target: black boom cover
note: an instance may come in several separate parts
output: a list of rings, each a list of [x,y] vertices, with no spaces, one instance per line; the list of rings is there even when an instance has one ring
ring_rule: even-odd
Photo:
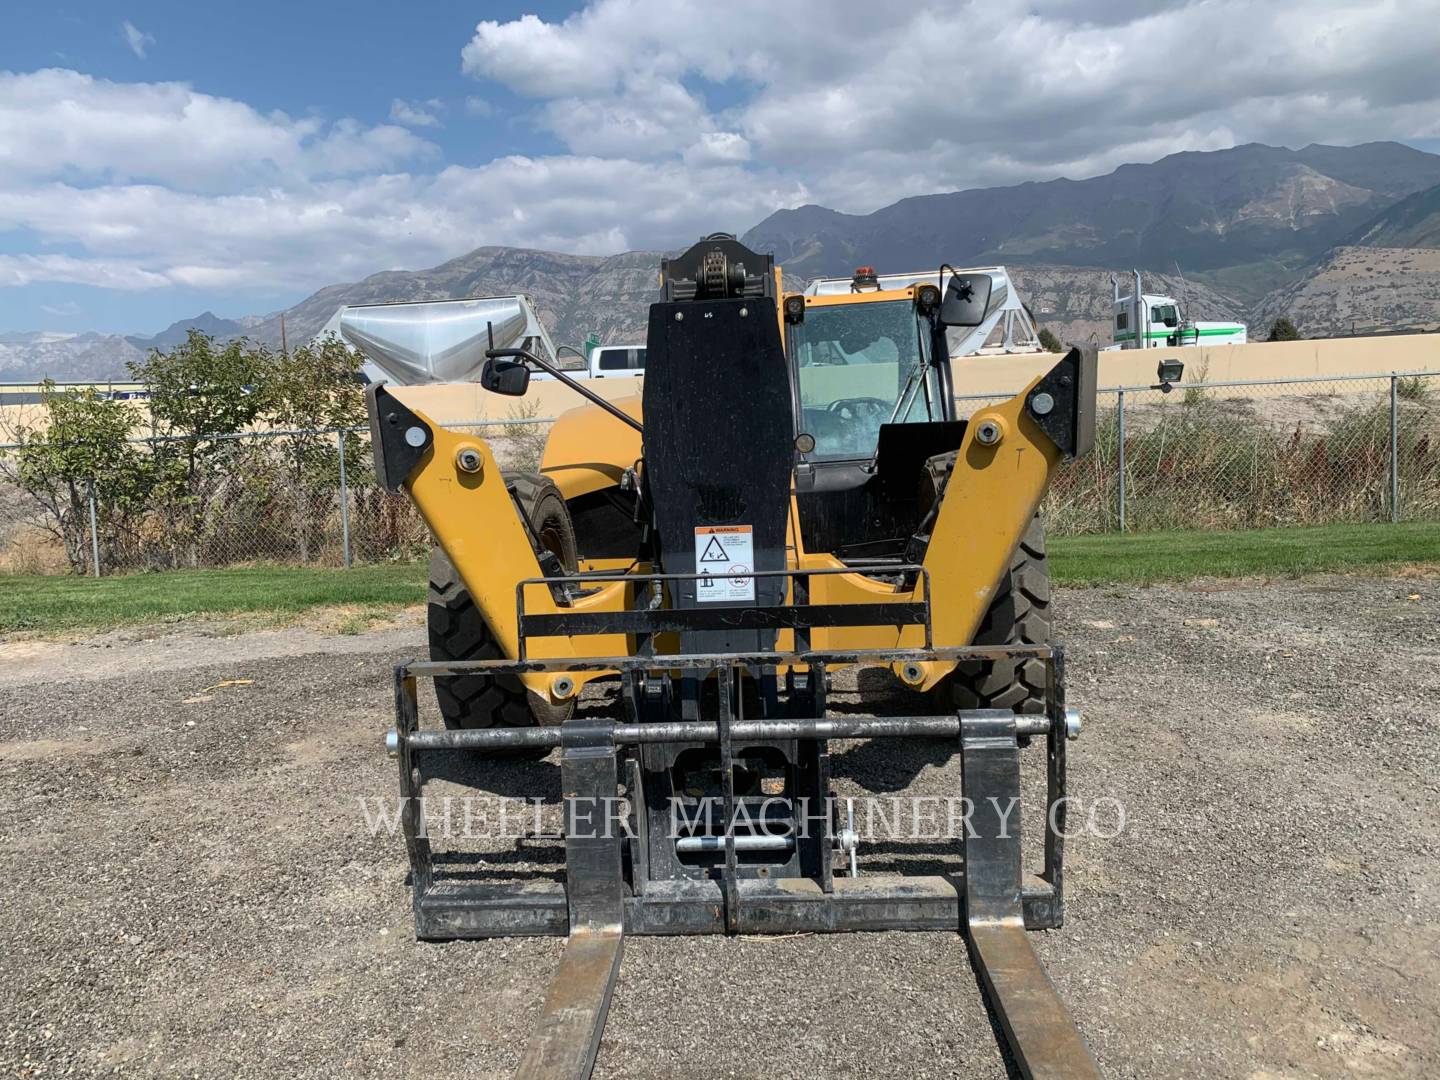
[[[672,583],[671,602],[674,607],[714,609],[781,605],[786,589],[785,578],[745,578],[737,569],[784,570],[786,525],[793,461],[794,424],[789,370],[781,343],[775,301],[769,297],[655,303],[650,308],[643,398],[645,469],[664,573],[706,573],[702,581]],[[690,647],[716,650],[769,648],[774,633],[727,633],[702,632],[687,643]]]

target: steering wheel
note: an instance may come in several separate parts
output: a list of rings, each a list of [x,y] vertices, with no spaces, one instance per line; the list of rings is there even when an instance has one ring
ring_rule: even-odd
[[[827,411],[846,421],[869,420],[877,417],[888,419],[894,408],[894,403],[875,397],[856,397],[845,399],[838,399],[828,404]]]

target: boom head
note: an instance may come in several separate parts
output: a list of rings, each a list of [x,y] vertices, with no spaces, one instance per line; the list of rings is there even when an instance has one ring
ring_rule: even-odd
[[[647,375],[642,396],[645,425],[645,479],[661,567],[666,573],[703,574],[699,580],[672,582],[671,603],[678,608],[750,607],[784,602],[784,578],[751,577],[745,573],[786,570],[785,538],[795,437],[790,373],[782,344],[776,307],[773,256],[757,254],[726,234],[714,234],[662,265],[663,299],[650,307],[647,341]],[[772,647],[774,634],[759,631],[696,631],[688,645],[702,649],[751,649]]]

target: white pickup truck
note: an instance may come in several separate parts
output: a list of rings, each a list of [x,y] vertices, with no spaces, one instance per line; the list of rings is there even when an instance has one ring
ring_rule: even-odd
[[[616,377],[636,377],[643,376],[646,362],[646,345],[602,345],[594,347],[589,353],[588,370],[588,377],[593,378]]]
[[[575,358],[573,352],[567,348],[559,360],[562,370],[573,379],[588,380],[611,377],[640,377],[644,375],[646,345],[597,345],[589,348],[586,366],[570,367]],[[553,381],[556,377],[545,371],[533,371],[532,381]]]

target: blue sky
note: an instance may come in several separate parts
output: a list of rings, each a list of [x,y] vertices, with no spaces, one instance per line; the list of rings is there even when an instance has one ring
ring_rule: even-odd
[[[1365,3],[1344,0],[920,0],[902,7],[845,0],[819,8],[760,0],[590,0],[578,4],[266,0],[239,5],[133,1],[45,4],[14,0],[0,12],[0,329],[147,332],[207,309],[232,317],[287,307],[321,286],[392,268],[424,268],[488,243],[597,254],[677,245],[713,229],[744,230],[777,208],[813,202],[860,213],[921,192],[1105,173],[1122,163],[1252,141],[1295,146],[1393,139],[1440,149],[1440,84],[1431,73],[1440,48],[1440,0]],[[1185,68],[1134,60],[1155,42],[1185,42],[1205,61]]]
[[[404,6],[383,0],[358,0],[344,5],[256,0],[246,4],[163,2],[48,4],[19,0],[19,17],[0,16],[0,70],[21,72],[50,67],[73,69],[115,82],[188,82],[207,93],[246,102],[258,110],[354,118],[374,124],[388,121],[394,100],[444,102],[443,126],[425,128],[426,138],[442,148],[446,162],[476,165],[505,154],[541,154],[562,149],[553,135],[522,120],[526,103],[498,84],[482,86],[461,72],[460,49],[481,17],[505,20],[530,12],[562,20],[578,5],[538,2],[510,4],[423,0],[407,15]],[[233,299],[208,289],[176,287],[138,293],[44,281],[21,287],[0,288],[0,331],[45,328],[80,330],[91,328],[148,333],[209,307],[226,317],[262,313],[294,303],[301,295],[293,288],[248,289]],[[0,230],[0,254],[34,250],[34,233]],[[125,23],[152,37],[139,56],[126,38]],[[477,115],[466,99],[483,99],[493,112]]]
[[[580,5],[539,2],[509,4],[424,0],[409,6],[386,0],[353,0],[342,5],[302,1],[252,0],[244,4],[138,1],[51,5],[19,0],[20,18],[5,17],[0,42],[0,69],[19,72],[44,67],[70,68],[117,82],[187,81],[208,94],[244,101],[260,111],[281,110],[298,115],[311,112],[378,123],[387,120],[395,97],[417,102],[438,98],[454,109],[469,97],[487,96],[502,110],[525,104],[497,83],[484,86],[462,74],[460,52],[481,17],[505,21],[533,11],[547,19],[563,19]],[[496,125],[483,118],[450,114],[448,124],[431,135],[455,163],[480,163],[503,153],[556,151],[561,146],[545,133],[523,123]],[[127,23],[153,38],[138,56],[122,29]]]

